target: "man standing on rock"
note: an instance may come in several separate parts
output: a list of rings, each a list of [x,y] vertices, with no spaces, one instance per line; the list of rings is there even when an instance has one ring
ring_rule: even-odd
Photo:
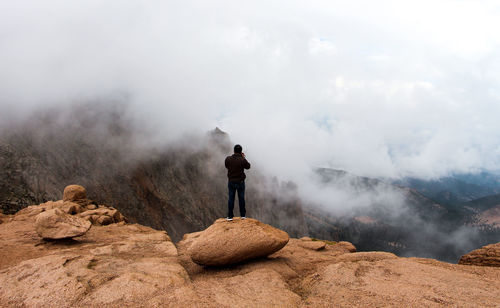
[[[228,190],[229,194],[228,205],[228,211],[227,220],[232,222],[234,214],[233,213],[235,197],[236,192],[238,193],[238,197],[240,213],[242,219],[246,219],[245,198],[245,180],[246,176],[243,169],[250,169],[250,163],[246,160],[245,155],[242,151],[242,146],[238,144],[234,146],[234,155],[226,157],[225,162],[225,166],[228,170],[227,177],[228,175]]]

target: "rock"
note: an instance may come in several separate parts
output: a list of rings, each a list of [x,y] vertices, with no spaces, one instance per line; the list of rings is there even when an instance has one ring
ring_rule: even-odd
[[[82,207],[78,204],[73,202],[65,201],[64,201],[60,207],[61,210],[68,214],[73,215],[74,215],[83,211]]]
[[[500,242],[495,244],[491,244],[478,249],[474,250],[467,254],[462,256],[457,264],[468,265],[491,266],[500,267]]]
[[[299,246],[304,248],[317,251],[325,249],[326,245],[326,243],[321,241],[313,241],[309,242],[303,242],[299,243]]]
[[[356,252],[357,250],[355,246],[351,243],[346,241],[341,241],[336,244],[340,246],[341,246],[347,250],[348,251],[352,253]]]
[[[41,243],[30,235],[24,224],[15,221],[10,227],[15,229],[0,228],[0,257],[6,247],[10,250],[9,256],[21,249],[25,250],[9,266],[3,267],[0,259],[0,307],[205,307],[190,286],[191,282],[185,270],[177,261],[177,250],[165,232],[138,225],[116,225],[91,228],[81,240],[70,244],[45,242]]]
[[[96,209],[90,210],[85,211],[77,215],[78,216],[89,221],[94,225],[107,225],[113,223],[125,222],[126,218],[117,210],[113,208],[103,206]]]
[[[58,208],[64,212],[71,215],[74,215],[83,211],[83,208],[78,204],[71,201],[66,201],[61,200],[57,201],[49,201],[45,203],[39,205],[39,206],[42,210],[43,211],[49,210],[54,208]]]
[[[381,259],[382,255],[377,253],[377,257],[372,259],[375,254],[355,253],[345,255],[352,259],[348,261],[342,260],[332,261],[325,267],[313,274],[302,286],[308,290],[308,296],[305,307],[498,307],[500,295],[500,269],[494,268],[487,269],[481,268],[468,269],[463,266],[445,263],[430,259],[406,258],[393,257]]]
[[[338,262],[355,262],[364,261],[373,262],[381,260],[390,259],[395,259],[399,258],[395,255],[391,253],[385,252],[374,251],[372,252],[361,252],[344,254],[336,258],[337,263]]]
[[[201,265],[216,266],[232,264],[255,258],[267,256],[283,248],[289,242],[289,237],[287,233],[254,219],[248,218],[244,220],[236,218],[234,221],[228,222],[224,219],[218,219],[215,223],[192,239],[192,243],[188,249],[188,253],[193,262]]]
[[[229,267],[207,268],[193,262],[186,251],[199,239],[207,236],[206,231],[188,234],[175,246],[167,233],[136,224],[113,224],[106,226],[94,226],[79,239],[69,242],[40,241],[33,228],[34,216],[21,220],[6,219],[0,227],[0,307],[206,307],[210,308],[229,307],[482,307],[498,307],[500,295],[500,267],[465,266],[421,258],[399,258],[390,253],[378,252],[349,253],[355,247],[347,243],[328,244],[320,253],[300,246],[304,240],[291,238],[283,248],[266,258]],[[249,228],[242,231],[247,242],[260,233]],[[231,223],[224,222],[225,226],[244,224],[239,219]]]
[[[85,188],[79,185],[70,185],[65,187],[63,194],[63,201],[75,201],[83,199],[86,199],[86,192]]]
[[[318,251],[326,248],[326,243],[322,241],[317,240],[315,241],[309,240],[309,241],[301,239],[301,240],[298,244],[300,247],[312,250]]]
[[[83,235],[88,231],[92,224],[89,221],[70,215],[57,208],[55,208],[41,213],[36,217],[35,224],[35,228],[38,235],[45,239],[58,239],[71,238]]]
[[[94,204],[90,204],[85,207],[89,210],[97,209],[96,208],[98,207]]]

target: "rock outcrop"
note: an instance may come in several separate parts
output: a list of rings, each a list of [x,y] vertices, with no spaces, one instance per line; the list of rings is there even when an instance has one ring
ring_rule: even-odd
[[[500,267],[500,242],[495,244],[491,244],[472,251],[467,254],[462,256],[459,261],[459,264],[467,265],[490,266],[496,267]]]
[[[307,249],[316,250],[316,251],[324,249],[326,246],[326,242],[322,241],[314,240],[308,237],[304,237],[300,239],[299,246],[300,246]]]
[[[287,233],[254,219],[248,218],[243,220],[238,218],[232,221],[227,221],[224,219],[219,219],[212,225],[203,231],[198,232],[192,240],[189,250],[189,255],[194,262],[201,265],[216,266],[233,264],[256,258],[267,256],[281,249],[288,243],[289,237]]]
[[[89,221],[94,225],[106,225],[126,221],[124,216],[117,210],[113,208],[107,207],[101,207],[96,209],[88,210],[77,215],[78,216]]]
[[[88,231],[91,225],[107,225],[115,223],[126,222],[126,218],[115,208],[102,205],[97,205],[87,198],[85,188],[79,185],[70,185],[65,188],[63,195],[63,200],[55,201],[49,201],[39,205],[32,205],[18,212],[12,219],[23,220],[36,217],[35,222],[35,229],[40,237],[53,240],[58,239],[71,238],[81,236]]]
[[[49,239],[53,240],[71,238],[81,236],[89,230],[91,226],[90,222],[81,218],[70,215],[57,208],[55,208],[41,213],[36,216],[35,227],[37,234],[44,239]]]
[[[181,307],[195,307],[197,298],[190,286],[189,276],[177,260],[177,250],[165,232],[138,225],[126,224],[114,224],[103,227],[97,226],[91,228],[86,234],[70,243],[60,242],[48,242],[32,240],[38,238],[26,229],[26,221],[16,220],[9,226],[14,231],[24,231],[22,236],[13,237],[5,228],[0,229],[0,242],[2,246],[0,265],[0,307],[156,307],[160,306]]]
[[[201,266],[192,261],[189,250],[205,231],[188,234],[175,246],[166,232],[156,230],[136,224],[114,223],[106,226],[94,225],[85,234],[70,241],[44,241],[37,234],[34,227],[36,217],[34,209],[4,216],[0,229],[0,307],[256,307],[388,307],[498,307],[500,295],[500,267],[467,266],[445,263],[430,259],[414,258],[401,258],[387,252],[355,252],[355,247],[351,243],[291,238],[283,248],[265,258],[256,259],[230,266],[214,267]],[[322,242],[323,248],[317,251],[303,245],[308,242]],[[234,226],[243,222],[234,220]]]

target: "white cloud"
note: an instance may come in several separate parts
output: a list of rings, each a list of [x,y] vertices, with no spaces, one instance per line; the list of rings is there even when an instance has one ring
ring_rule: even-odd
[[[336,53],[336,49],[333,43],[324,38],[311,38],[309,41],[309,53],[313,55],[323,54],[326,55],[333,55]]]
[[[434,176],[480,168],[499,168],[498,150],[500,146],[500,78],[498,72],[500,60],[500,10],[495,1],[349,1],[313,1],[309,2],[255,1],[244,3],[216,1],[146,1],[1,1],[0,6],[0,105],[2,114],[23,112],[38,106],[61,104],[84,99],[104,99],[125,93],[134,107],[133,113],[160,137],[153,140],[170,140],[190,131],[205,131],[218,125],[245,146],[250,158],[270,172],[284,178],[301,179],[313,166],[329,166],[371,176],[397,176],[401,175]]]

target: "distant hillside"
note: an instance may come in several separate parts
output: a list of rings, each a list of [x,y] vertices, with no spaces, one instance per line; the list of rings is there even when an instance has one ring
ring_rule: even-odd
[[[392,182],[396,185],[399,185],[415,189],[425,196],[443,204],[454,204],[462,202],[467,202],[472,200],[481,198],[486,196],[500,193],[500,176],[498,175],[484,171],[477,174],[459,174],[434,180],[426,180],[414,178],[407,178]]]
[[[500,194],[495,194],[497,195],[492,195],[477,199],[468,202],[463,205],[467,206],[477,211],[484,211],[488,210],[493,207],[498,206],[500,205]]]
[[[479,246],[494,242],[500,238],[500,229],[472,225],[476,218],[475,213],[467,208],[441,204],[423,195],[415,189],[394,185],[380,180],[356,176],[345,171],[321,168],[317,170],[318,176],[327,189],[338,190],[354,190],[358,196],[367,195],[366,205],[354,209],[348,213],[334,215],[329,209],[328,204],[306,208],[306,218],[310,233],[316,233],[321,238],[333,238],[339,240],[349,240],[361,250],[379,250],[388,251],[401,255],[412,256],[431,257],[456,263],[458,257],[467,251]],[[351,204],[346,204],[345,208],[353,208]]]

